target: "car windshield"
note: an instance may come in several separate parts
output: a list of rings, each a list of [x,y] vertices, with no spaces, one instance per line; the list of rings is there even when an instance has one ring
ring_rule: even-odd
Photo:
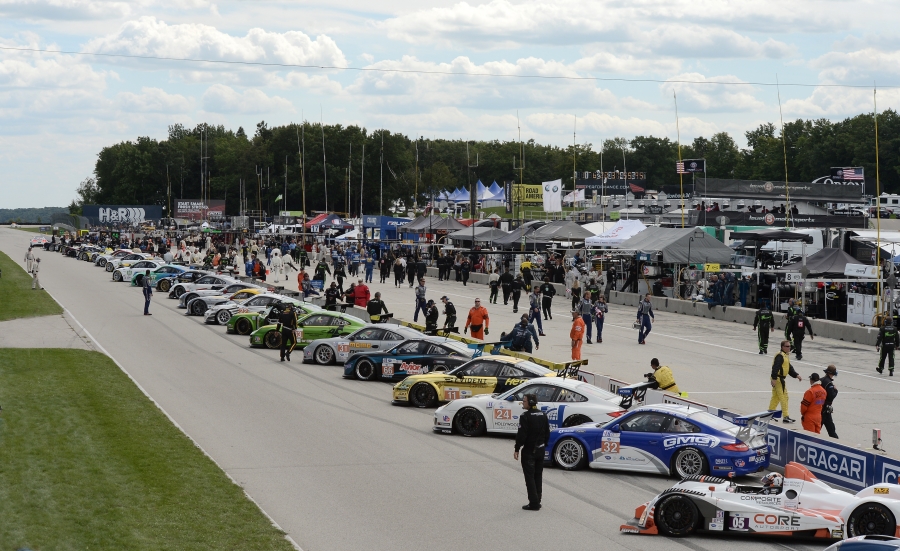
[[[463,344],[455,341],[448,341],[444,342],[441,342],[440,345],[448,348],[458,353],[465,355],[470,355],[473,351]]]
[[[528,361],[523,361],[513,364],[517,368],[524,369],[534,374],[539,376],[543,376],[547,374],[554,372],[547,368],[532,362]]]
[[[604,400],[614,399],[618,399],[617,395],[590,384],[584,383],[576,387],[577,392]]]
[[[690,420],[701,424],[712,429],[731,434],[736,433],[739,427],[724,419],[706,412],[698,411],[688,416]]]

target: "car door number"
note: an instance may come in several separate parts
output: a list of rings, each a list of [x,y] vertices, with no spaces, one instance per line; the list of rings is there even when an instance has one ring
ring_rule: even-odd
[[[512,410],[508,409],[494,409],[494,420],[512,420]]]
[[[471,391],[454,387],[448,387],[444,389],[444,400],[455,400],[464,398],[468,397],[472,395]]]
[[[388,361],[384,361],[382,365],[382,376],[394,376],[394,366],[393,362]]]
[[[339,343],[337,346],[338,353],[341,354],[345,354],[349,353],[350,347],[349,343]]]
[[[602,441],[601,446],[601,453],[607,453],[616,454],[620,453],[620,443],[611,441]]]

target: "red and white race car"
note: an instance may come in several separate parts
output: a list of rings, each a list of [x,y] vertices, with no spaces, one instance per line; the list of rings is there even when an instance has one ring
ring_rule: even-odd
[[[786,466],[784,476],[773,472],[763,478],[763,485],[741,485],[719,477],[699,476],[687,478],[636,509],[634,519],[620,527],[620,532],[674,536],[686,536],[698,532],[787,536],[841,539],[865,535],[900,536],[896,522],[900,514],[900,485],[876,484],[853,494],[833,488],[817,479],[805,466],[792,462]]]

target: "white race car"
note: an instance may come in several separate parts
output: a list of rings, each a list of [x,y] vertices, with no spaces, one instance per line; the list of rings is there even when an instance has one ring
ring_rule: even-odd
[[[197,298],[206,297],[231,298],[232,295],[242,290],[251,289],[257,289],[263,293],[265,289],[253,286],[247,283],[237,282],[220,289],[213,289],[195,290],[184,293],[179,298],[178,308],[187,308],[190,302]],[[214,303],[209,303],[206,305],[210,306]],[[201,312],[196,315],[201,315]]]
[[[133,254],[130,249],[118,249],[118,250],[108,253],[96,255],[93,259],[94,265],[101,267],[105,267],[108,262],[113,259],[121,258],[130,254]]]
[[[132,277],[136,271],[142,271],[149,270],[152,272],[165,265],[165,262],[161,260],[142,260],[129,265],[124,265],[117,268],[112,272],[112,280],[115,282],[123,282],[121,281],[131,282]]]
[[[349,335],[315,340],[305,347],[303,351],[304,356],[303,361],[308,362],[314,361],[321,365],[328,365],[334,363],[343,364],[354,354],[360,352],[371,352],[388,349],[408,339],[422,337],[422,333],[417,330],[403,326],[391,324],[371,324]]]
[[[204,315],[204,321],[208,324],[214,324],[227,325],[228,321],[235,313],[252,312],[260,313],[266,310],[272,302],[285,300],[285,296],[266,293],[254,295],[250,298],[235,300],[226,299],[220,303],[210,306],[197,315]],[[213,297],[200,297],[192,300],[188,311],[189,315],[205,307],[206,300]]]
[[[129,253],[129,254],[116,258],[109,259],[105,265],[105,269],[107,272],[111,272],[120,267],[127,267],[137,262],[145,260],[152,260],[154,259],[152,254],[142,253]]]
[[[609,420],[609,413],[623,411],[619,405],[621,397],[590,384],[574,379],[555,377],[544,377],[530,380],[502,394],[484,394],[452,401],[435,410],[433,431],[450,434],[454,432],[467,436],[475,436],[490,432],[513,434],[517,432],[519,417],[524,411],[520,403],[526,394],[535,394],[541,410],[545,412],[552,428],[563,427],[573,427],[581,424]]]
[[[208,290],[220,290],[231,284],[238,283],[236,279],[215,275],[205,275],[192,282],[180,282],[174,285],[168,295],[171,298],[180,298],[184,294],[191,291]]]
[[[718,477],[696,476],[687,478],[636,509],[634,519],[620,528],[620,532],[674,536],[686,536],[696,532],[805,537],[839,539],[868,535],[897,536],[897,519],[900,513],[900,485],[878,484],[866,488],[855,494],[832,488],[818,479],[805,466],[792,462],[786,466],[784,475],[771,473],[763,477],[763,485],[740,485]]]

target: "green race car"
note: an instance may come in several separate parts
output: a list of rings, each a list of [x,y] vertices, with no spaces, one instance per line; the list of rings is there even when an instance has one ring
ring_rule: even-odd
[[[279,302],[271,304],[268,309],[261,313],[257,312],[241,312],[240,310],[228,320],[226,328],[226,333],[235,333],[241,335],[249,335],[261,327],[276,323],[278,317],[281,313],[283,304],[291,304],[296,310],[299,318],[311,313],[323,311],[323,309],[316,305],[311,303],[298,301],[294,299],[285,298]]]
[[[295,347],[301,349],[313,341],[326,338],[348,335],[370,323],[351,315],[322,310],[324,311],[314,312],[300,317],[298,321],[298,335],[297,342]],[[264,325],[250,334],[250,347],[265,347],[271,349],[280,349],[282,336],[280,331],[276,331],[277,325]]]

